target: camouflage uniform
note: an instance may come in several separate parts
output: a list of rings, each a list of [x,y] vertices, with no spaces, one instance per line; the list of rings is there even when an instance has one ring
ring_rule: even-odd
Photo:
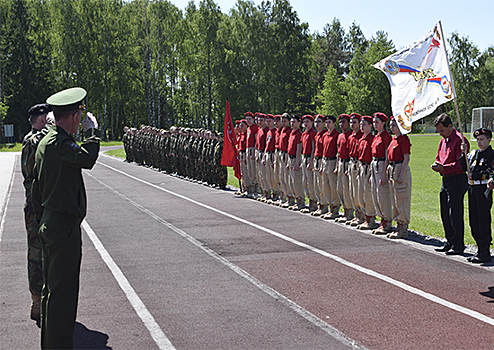
[[[39,226],[35,218],[31,198],[31,188],[34,177],[33,172],[36,150],[40,141],[47,133],[49,129],[45,128],[42,131],[33,129],[24,138],[22,146],[21,164],[24,180],[23,184],[25,189],[26,200],[24,206],[24,215],[28,241],[28,272],[29,288],[32,295],[41,295],[43,285],[42,268],[42,248],[40,238],[38,234]]]

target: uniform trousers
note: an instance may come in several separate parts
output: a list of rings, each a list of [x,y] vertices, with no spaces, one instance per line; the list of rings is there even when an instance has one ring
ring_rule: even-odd
[[[264,151],[257,150],[255,151],[256,165],[256,175],[257,183],[262,187],[260,188],[264,191],[268,191],[268,187],[266,181],[266,172],[265,167],[262,163],[262,162],[264,155]]]
[[[322,172],[323,166],[322,161],[322,157],[318,158],[314,158],[313,163],[314,183],[314,187],[315,195],[317,200],[320,205],[325,205],[325,199],[322,195],[324,183],[323,185],[323,177]]]
[[[372,197],[372,190],[371,185],[369,182],[371,170],[370,169],[370,164],[361,164],[359,168],[358,185],[358,200],[360,207],[363,211],[366,216],[376,216],[376,211]]]
[[[289,184],[289,192],[288,196],[297,198],[301,198],[301,197],[305,198],[304,194],[302,178],[303,177],[301,168],[299,166],[298,170],[293,169],[296,162],[296,158],[291,156],[288,160],[289,169],[287,169]]]
[[[281,177],[280,177],[282,165],[281,163],[282,161],[282,154],[280,150],[276,150],[274,154],[274,175],[273,173],[274,181],[274,186],[273,190],[278,191],[282,189],[281,184]]]
[[[356,210],[361,208],[358,195],[358,178],[360,163],[358,160],[355,160],[351,159],[349,164],[350,168],[349,175],[349,190],[354,209]]]
[[[242,177],[242,180],[243,190],[246,191],[248,190],[249,186],[251,186],[251,182],[249,172],[247,166],[247,153],[245,152],[239,152],[240,165]]]
[[[38,231],[39,231],[39,226],[36,221],[30,195],[26,200],[24,207],[25,226],[27,231],[28,251],[27,255],[28,265],[28,275],[29,289],[32,295],[41,295],[43,286],[42,265],[42,247]]]
[[[352,197],[350,193],[350,177],[346,173],[348,170],[350,163],[351,162],[340,159],[338,162],[337,185],[337,190],[340,201],[343,205],[344,208],[348,209],[353,210],[353,204]]]
[[[491,233],[491,213],[490,213],[492,205],[492,192],[490,191],[487,197],[484,194],[488,187],[485,185],[470,185],[468,191],[469,215],[469,222],[472,234],[478,246],[478,255],[490,255]]]
[[[410,223],[411,199],[411,193],[412,181],[410,169],[407,165],[403,176],[403,180],[400,184],[397,180],[399,177],[403,164],[402,162],[394,165],[389,165],[387,169],[387,176],[389,184],[392,203],[392,219],[397,222],[407,225]]]
[[[43,258],[43,273],[44,283],[41,304],[41,349],[73,349],[73,335],[76,317],[78,300],[80,267],[82,254],[82,245],[80,224],[82,220],[70,215],[55,212],[45,208],[41,219],[39,232],[42,244]]]
[[[454,176],[448,177],[443,177],[442,181],[442,185],[440,193],[440,199],[441,217],[447,241],[452,247],[453,250],[460,251],[464,251],[464,196],[468,188],[467,175],[465,173]]]
[[[383,219],[387,221],[391,221],[392,217],[392,211],[391,196],[390,187],[388,182],[385,177],[386,182],[382,185],[379,184],[379,182],[385,172],[385,161],[381,161],[373,160],[371,164],[371,177],[372,197],[376,211],[377,215]]]
[[[334,172],[336,165],[337,159],[332,160],[324,158],[322,160],[323,167],[322,178],[323,186],[321,196],[324,202],[332,207],[337,206],[335,207],[340,207],[340,201],[338,196],[337,187],[337,176]]]
[[[283,191],[287,196],[294,196],[291,192],[290,185],[290,173],[288,168],[287,167],[289,163],[289,158],[288,154],[283,154],[281,159],[285,160],[282,163],[283,166],[280,170],[280,176],[282,177],[282,181]]]
[[[275,153],[273,153],[265,152],[263,155],[263,159],[266,165],[262,165],[262,166],[264,170],[264,177],[266,186],[265,191],[275,190],[277,186],[276,184],[274,171],[275,157]]]
[[[312,158],[309,156],[302,156],[302,162],[301,166],[303,175],[303,186],[305,194],[309,199],[310,201],[314,201],[316,200],[314,184],[314,172],[313,170],[309,170],[309,165],[312,165]]]
[[[249,147],[251,148],[247,148],[247,170],[249,174],[250,182],[252,186],[256,186],[258,185],[257,178],[257,164],[255,156],[255,151],[256,151],[254,147]]]

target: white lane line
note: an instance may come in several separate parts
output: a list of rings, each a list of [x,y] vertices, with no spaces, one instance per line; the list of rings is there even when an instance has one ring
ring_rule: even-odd
[[[283,305],[288,307],[295,312],[337,340],[346,345],[355,349],[367,349],[360,345],[354,340],[347,337],[338,330],[308,311],[303,308],[288,298],[260,281],[245,271],[200,242],[188,234],[144,207],[103,182],[90,173],[85,173],[90,177],[113,193],[148,215],[174,232],[205,252],[205,253],[219,261],[236,273],[250,282],[258,288],[269,295],[274,298]]]
[[[98,163],[114,171],[147,185],[200,206],[240,222],[258,229],[274,236],[331,259],[358,271],[386,282],[404,290],[422,297],[426,299],[481,321],[494,326],[494,319],[475,311],[453,303],[429,293],[416,288],[377,272],[350,262],[339,257],[317,248],[311,246],[269,229],[233,215],[210,206],[196,201],[192,199],[143,180],[103,163],[99,162]]]
[[[121,270],[112,258],[88,223],[84,219],[82,226],[92,241],[95,247],[110,270],[121,288],[125,294],[138,315],[141,319],[149,331],[153,339],[161,350],[171,350],[176,349],[164,333],[133,288]]]
[[[12,168],[12,170],[9,184],[7,188],[7,193],[5,197],[4,203],[2,203],[2,207],[0,209],[0,241],[1,243],[6,217],[8,204],[11,196],[12,191],[16,165],[18,157],[15,157],[14,164]]]

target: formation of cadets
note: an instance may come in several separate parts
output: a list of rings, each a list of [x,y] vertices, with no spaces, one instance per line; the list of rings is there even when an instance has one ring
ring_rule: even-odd
[[[353,226],[363,230],[372,230],[372,234],[384,234],[391,238],[408,238],[408,225],[410,221],[411,191],[412,180],[409,165],[411,144],[407,135],[402,135],[395,120],[391,116],[390,127],[393,137],[386,129],[387,115],[378,112],[371,117],[356,113],[340,115],[338,119],[331,115],[306,115],[302,117],[286,113],[280,115],[246,112],[242,120],[236,121],[235,128],[242,175],[242,188],[237,194],[257,199],[261,201]],[[380,217],[380,224],[376,223],[376,216]],[[374,126],[376,136],[371,132]],[[306,206],[306,196],[310,205]],[[395,220],[396,228],[392,224]]]
[[[227,182],[227,168],[221,165],[221,160],[223,148],[223,137],[221,133],[202,129],[192,129],[172,126],[169,131],[144,125],[139,129],[124,127],[123,143],[126,154],[126,161],[155,168],[164,172],[220,188],[226,188]]]

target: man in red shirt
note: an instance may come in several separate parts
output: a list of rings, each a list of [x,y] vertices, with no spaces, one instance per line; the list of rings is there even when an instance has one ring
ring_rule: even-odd
[[[314,138],[315,147],[313,163],[314,181],[315,194],[318,202],[318,209],[310,214],[314,216],[318,216],[325,215],[328,211],[328,204],[322,194],[324,185],[322,172],[323,170],[323,158],[324,136],[327,131],[325,127],[324,121],[325,117],[319,114],[315,116],[315,122],[316,134]]]
[[[353,212],[353,206],[352,197],[350,193],[349,170],[350,159],[349,146],[349,137],[352,133],[350,126],[350,115],[346,114],[339,115],[339,124],[341,132],[338,136],[337,145],[338,143],[338,158],[337,181],[337,190],[340,201],[343,205],[344,211],[344,216],[334,220],[337,222],[345,222],[353,220],[354,217]]]
[[[325,219],[335,219],[339,217],[339,212],[340,202],[337,190],[337,142],[339,134],[335,127],[336,117],[329,115],[325,117],[326,128],[329,130],[324,134],[323,145],[323,156],[322,179],[323,184],[321,196],[322,200],[330,207],[328,213],[321,217]]]
[[[348,148],[350,157],[349,182],[349,188],[355,212],[355,218],[345,222],[347,225],[356,226],[362,224],[365,220],[358,197],[358,180],[357,182],[359,171],[359,160],[358,143],[363,134],[360,128],[361,115],[357,113],[352,113],[350,116],[350,125],[352,132],[348,138]]]
[[[469,151],[469,143],[453,126],[450,118],[445,112],[435,119],[434,124],[439,134],[443,137],[440,142],[435,162],[430,167],[442,176],[442,185],[440,193],[440,201],[441,217],[447,242],[442,248],[435,249],[437,251],[444,252],[448,255],[459,255],[463,253],[464,249],[464,196],[468,188],[467,176],[462,167],[460,159],[462,152],[461,147],[463,141],[467,154]]]
[[[296,199],[296,203],[287,208],[291,210],[302,210],[305,206],[305,197],[302,182],[301,160],[302,142],[302,133],[300,129],[301,121],[300,117],[295,114],[292,117],[290,122],[292,130],[289,137],[287,153],[288,155],[288,161],[287,168],[289,175],[288,183],[289,191],[287,195],[289,198]]]
[[[360,166],[358,180],[358,184],[359,202],[364,214],[365,222],[364,222],[356,227],[363,230],[378,228],[375,221],[376,211],[372,197],[372,191],[370,182],[372,153],[372,149],[371,147],[374,137],[372,133],[372,127],[373,119],[369,116],[363,116],[361,120],[361,128],[363,135],[359,141],[359,158]]]
[[[283,113],[281,117],[282,121],[282,130],[280,136],[279,142],[281,155],[280,160],[280,177],[282,190],[284,194],[285,200],[279,203],[280,206],[286,208],[295,204],[295,200],[294,197],[288,198],[288,194],[290,193],[289,181],[288,158],[288,144],[290,136],[292,130],[290,126],[290,117],[288,113]]]
[[[390,191],[389,185],[386,180],[385,169],[386,171],[385,165],[387,157],[387,148],[391,140],[391,136],[385,127],[388,119],[384,113],[376,112],[378,113],[374,113],[374,127],[378,134],[375,136],[371,146],[372,150],[371,177],[372,196],[377,214],[381,218],[380,227],[372,231],[373,234],[386,234],[392,231],[392,211]],[[381,186],[380,182],[384,182]]]
[[[255,152],[256,164],[256,178],[258,184],[261,188],[263,196],[256,197],[259,200],[264,201],[266,200],[267,190],[268,186],[266,182],[266,173],[265,166],[263,166],[262,161],[264,156],[264,152],[266,147],[266,143],[267,131],[270,129],[266,126],[265,117],[266,115],[262,113],[257,113],[257,124],[259,128],[256,137],[256,148]]]
[[[274,175],[274,171],[275,153],[276,130],[274,127],[274,115],[268,114],[265,119],[267,131],[265,132],[266,136],[266,144],[262,160],[262,169],[264,169],[263,177],[265,182],[266,187],[264,193],[265,199],[264,201],[266,202],[272,199],[272,194],[274,195],[276,187]]]
[[[250,186],[247,188],[249,197],[253,198],[255,193],[257,192],[257,175],[255,155],[255,150],[256,136],[259,128],[254,122],[254,116],[250,111],[245,114],[245,119],[247,123],[247,135],[246,133],[247,141],[247,147],[246,151],[247,155],[246,157],[247,161],[247,170],[249,174],[250,182]]]
[[[310,115],[305,115],[301,118],[306,130],[302,134],[302,165],[301,163],[303,178],[303,187],[306,195],[309,199],[309,207],[301,210],[304,213],[310,213],[316,211],[317,207],[317,202],[315,194],[314,183],[313,161],[315,149],[315,143],[314,139],[317,131],[313,127],[313,117]]]

